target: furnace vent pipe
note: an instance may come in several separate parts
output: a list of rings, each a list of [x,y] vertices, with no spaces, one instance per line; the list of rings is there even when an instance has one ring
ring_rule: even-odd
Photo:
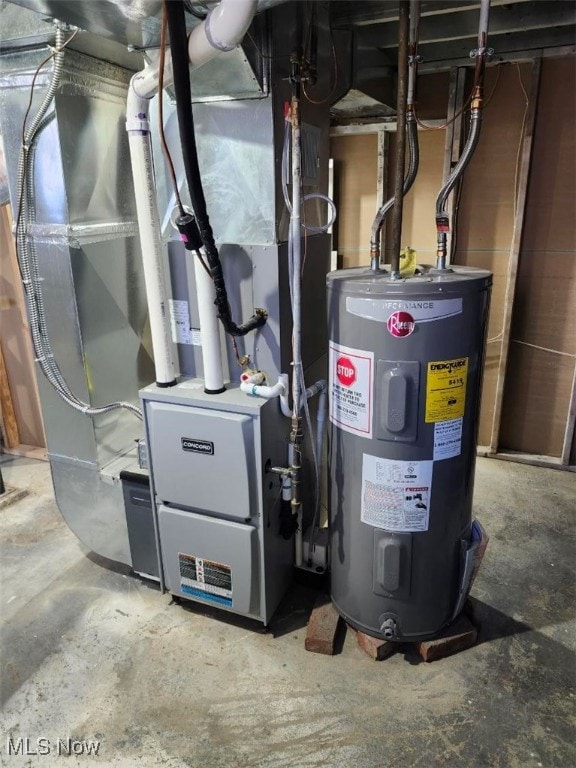
[[[176,383],[176,372],[169,316],[160,223],[157,205],[149,122],[148,117],[150,99],[158,92],[159,69],[156,63],[133,76],[128,92],[126,126],[128,133],[139,229],[151,330],[157,385],[168,388]],[[190,62],[193,67],[198,67],[225,51],[236,47],[247,30],[256,9],[256,0],[224,0],[193,32],[188,43]],[[167,87],[173,80],[172,56],[166,55],[164,81]]]
[[[209,219],[197,152],[188,61],[188,43],[184,26],[185,22],[183,3],[173,0],[169,3],[165,0],[174,72],[174,88],[180,140],[187,185],[200,236],[205,249],[207,263],[215,286],[217,312],[224,328],[231,336],[243,336],[265,324],[267,317],[265,310],[255,309],[254,314],[243,324],[237,325],[232,318],[222,266]],[[255,10],[255,2],[249,6],[242,0],[237,7]]]
[[[189,57],[192,67],[196,68],[201,66],[213,58],[216,52],[225,53],[234,50],[244,37],[251,23],[256,10],[257,4],[256,0],[223,0],[218,6],[209,12],[203,23],[194,28],[189,37],[188,44]]]
[[[467,166],[478,144],[480,134],[482,115],[485,60],[488,53],[487,44],[487,37],[489,20],[490,0],[481,0],[481,6],[478,36],[478,48],[470,54],[476,58],[475,81],[471,104],[470,128],[466,144],[456,165],[438,195],[436,203],[437,253],[437,270],[446,270],[447,246],[447,234],[450,228],[449,216],[446,212],[446,206],[448,198]]]
[[[194,264],[197,298],[202,348],[203,373],[204,377],[204,391],[209,394],[219,394],[225,390],[223,373],[219,323],[214,304],[216,299],[213,280],[197,255],[194,259]]]

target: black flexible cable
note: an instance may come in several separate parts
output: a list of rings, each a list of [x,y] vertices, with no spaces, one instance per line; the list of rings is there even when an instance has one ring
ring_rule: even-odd
[[[232,320],[222,267],[208,215],[199,166],[194,127],[189,69],[188,44],[185,21],[184,4],[182,0],[165,0],[173,65],[174,87],[177,114],[183,158],[190,198],[213,281],[216,295],[215,303],[219,317],[227,333],[233,336],[243,336],[266,323],[266,313],[262,310],[256,310],[254,315],[246,322],[239,326]]]

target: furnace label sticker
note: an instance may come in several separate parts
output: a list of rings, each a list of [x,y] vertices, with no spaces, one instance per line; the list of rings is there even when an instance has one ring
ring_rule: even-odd
[[[432,423],[446,421],[463,417],[465,408],[466,390],[469,358],[465,357],[451,360],[428,362],[427,369],[426,400],[425,419],[426,423]]]
[[[329,416],[332,423],[349,432],[368,438],[372,438],[372,418],[373,404],[372,400],[373,384],[374,356],[372,352],[354,349],[331,342],[329,346]]]
[[[434,432],[434,446],[433,459],[436,461],[447,459],[460,455],[461,451],[462,431],[463,420],[461,416],[460,418],[435,423]]]
[[[361,521],[374,527],[393,532],[416,532],[428,530],[433,467],[433,461],[422,461],[410,462],[385,459],[363,454],[362,477]]]
[[[232,607],[232,579],[230,566],[179,552],[180,589],[182,593],[193,597],[197,597],[223,606]]]
[[[190,345],[194,343],[192,329],[190,324],[189,305],[187,300],[179,300],[169,299],[169,305],[172,339],[174,343]]]

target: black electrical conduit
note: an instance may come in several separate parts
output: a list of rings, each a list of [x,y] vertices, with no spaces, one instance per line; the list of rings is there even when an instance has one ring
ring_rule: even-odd
[[[209,220],[199,167],[193,116],[189,68],[188,43],[183,0],[165,0],[173,66],[174,88],[180,139],[189,194],[216,294],[215,303],[218,315],[226,332],[233,336],[243,336],[265,324],[267,316],[266,310],[256,309],[254,315],[242,325],[237,325],[232,319],[221,262]]]

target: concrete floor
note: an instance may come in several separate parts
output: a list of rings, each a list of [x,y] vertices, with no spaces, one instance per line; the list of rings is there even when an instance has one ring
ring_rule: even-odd
[[[65,758],[54,755],[58,739],[100,740],[98,756],[69,757],[63,765],[136,767],[271,768],[454,766],[535,767],[559,768],[575,765],[575,554],[576,475],[484,459],[478,462],[475,511],[492,538],[472,594],[481,624],[479,644],[464,653],[428,665],[407,650],[381,663],[373,662],[359,650],[351,633],[346,636],[340,654],[330,658],[307,653],[303,646],[307,617],[315,592],[302,584],[294,589],[272,622],[270,634],[259,633],[254,625],[195,607],[185,608],[84,549],[60,518],[53,499],[47,464],[3,456],[1,468],[9,485],[29,488],[29,496],[0,511],[3,723],[0,734],[0,764],[12,767],[59,764]],[[8,756],[7,741],[28,737],[28,751],[52,749],[50,756]]]

